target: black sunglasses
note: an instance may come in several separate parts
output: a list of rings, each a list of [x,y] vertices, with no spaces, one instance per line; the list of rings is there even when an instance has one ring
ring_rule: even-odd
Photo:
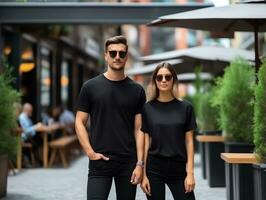
[[[171,81],[173,77],[173,76],[169,74],[167,75],[158,75],[155,77],[156,81],[160,82],[163,80],[163,76],[164,77],[166,81]]]
[[[126,57],[127,53],[126,51],[108,51],[111,58],[115,58],[117,55],[118,52],[120,58],[122,58],[122,59]]]

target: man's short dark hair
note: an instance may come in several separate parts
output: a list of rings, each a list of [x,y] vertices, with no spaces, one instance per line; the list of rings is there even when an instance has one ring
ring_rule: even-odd
[[[125,37],[121,35],[117,36],[115,36],[110,38],[106,40],[105,45],[105,52],[107,52],[108,46],[112,44],[124,44],[126,47],[126,52],[128,49],[127,41],[126,37]]]

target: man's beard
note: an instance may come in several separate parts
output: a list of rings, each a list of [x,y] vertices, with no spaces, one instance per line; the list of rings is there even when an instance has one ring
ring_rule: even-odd
[[[123,66],[119,68],[116,68],[110,65],[109,66],[110,68],[115,71],[123,71],[125,67]]]

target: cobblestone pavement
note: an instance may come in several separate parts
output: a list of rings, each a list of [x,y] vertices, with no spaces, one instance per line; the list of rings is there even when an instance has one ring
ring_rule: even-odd
[[[7,197],[0,199],[3,200],[86,200],[86,189],[87,173],[88,159],[84,156],[82,156],[74,161],[73,161],[70,167],[66,169],[59,168],[45,169],[40,168],[34,169],[25,169],[15,175],[10,175],[8,178],[8,192]],[[195,171],[196,185],[195,194],[197,200],[226,200],[225,188],[210,188],[208,185],[206,180],[202,179],[200,164],[200,157],[196,153],[195,160]],[[144,200],[146,199],[140,188],[138,187],[136,200]],[[114,183],[109,196],[108,200],[115,200],[115,194]],[[166,200],[171,200],[173,199],[168,189],[166,189]]]

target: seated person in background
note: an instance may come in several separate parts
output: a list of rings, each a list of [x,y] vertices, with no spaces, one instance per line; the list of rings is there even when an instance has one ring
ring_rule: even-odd
[[[36,131],[40,130],[42,127],[42,123],[33,124],[33,123],[30,117],[32,116],[33,107],[32,106],[30,103],[25,103],[22,108],[22,111],[18,117],[18,121],[20,126],[21,127],[23,132],[22,131],[21,137],[23,142],[30,142],[32,145],[34,152],[35,159],[40,163],[41,162],[37,152],[38,152],[38,147],[42,144],[42,140],[40,136],[36,134]],[[29,157],[29,152],[24,152],[28,155],[26,156]]]
[[[73,134],[74,132],[74,122],[75,118],[73,112],[70,112],[72,111],[66,109],[65,107],[61,106],[56,106],[53,110],[53,116],[55,120],[59,122],[61,126],[63,126],[67,134]]]
[[[29,103],[25,103],[24,105],[23,103],[22,111],[19,116],[18,119],[19,124],[21,127],[23,131],[21,135],[23,142],[28,142],[32,143],[32,147],[33,147],[35,153],[35,157],[40,164],[40,160],[37,151],[38,153],[38,146],[39,148],[42,144],[42,139],[39,134],[36,134],[36,132],[50,132],[60,128],[57,124],[48,126],[43,124],[44,123],[38,122],[37,124],[33,124],[31,117],[32,116],[33,108],[31,104]]]
[[[36,131],[39,131],[42,127],[42,123],[33,124],[33,123],[30,117],[32,116],[33,108],[31,104],[29,103],[25,103],[22,108],[22,113],[19,115],[18,120],[19,118],[19,123],[23,130],[23,133],[21,134],[22,138],[22,140],[26,142],[32,140],[36,135]]]
[[[46,125],[50,125],[53,124],[54,120],[51,116],[51,108],[49,107],[44,107],[42,110],[41,115],[41,119],[42,123]]]
[[[18,120],[19,118],[19,123],[23,130],[22,137],[23,141],[27,141],[30,139],[34,139],[36,136],[36,132],[50,132],[60,128],[59,124],[46,125],[40,122],[36,123],[38,124],[33,124],[31,118],[33,110],[33,108],[31,104],[29,103],[25,103],[22,108],[22,113],[19,115]]]
[[[53,134],[49,134],[48,137],[48,141],[50,141],[54,139],[58,138],[62,135],[61,133],[63,128],[64,130],[64,125],[62,125],[59,121],[54,119],[52,116],[52,109],[49,107],[44,107],[41,113],[41,122],[45,125],[52,128],[54,132]],[[53,127],[58,127],[55,129],[53,129]]]

